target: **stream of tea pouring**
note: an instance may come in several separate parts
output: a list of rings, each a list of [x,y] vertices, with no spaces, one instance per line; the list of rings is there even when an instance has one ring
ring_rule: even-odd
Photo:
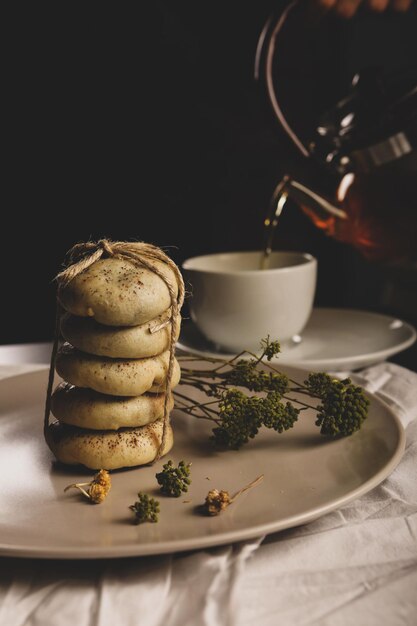
[[[348,216],[344,210],[335,206],[323,197],[317,194],[304,185],[294,180],[288,175],[284,175],[276,187],[271,198],[270,205],[266,216],[264,220],[264,243],[261,255],[259,270],[265,270],[269,268],[269,262],[272,251],[274,236],[288,198],[292,199],[299,205],[303,207],[308,207],[308,213],[315,223],[324,222],[331,224],[338,220],[346,220]],[[338,191],[338,200],[342,201],[348,187],[347,184],[343,185],[343,179]],[[345,183],[351,184],[352,180],[350,180]],[[343,192],[343,196],[339,192]]]
[[[263,270],[268,269],[270,256],[272,252],[272,246],[275,233],[277,227],[284,207],[288,197],[288,193],[286,190],[286,186],[289,179],[289,176],[284,176],[275,189],[271,199],[270,205],[266,216],[264,220],[264,243],[260,261],[260,269]]]

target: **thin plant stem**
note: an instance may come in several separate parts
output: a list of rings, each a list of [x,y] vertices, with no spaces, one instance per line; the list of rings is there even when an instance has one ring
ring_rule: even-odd
[[[91,498],[90,494],[85,490],[83,488],[81,485],[88,485],[91,483],[81,483],[77,484],[72,484],[68,486],[64,489],[64,492],[68,491],[71,488],[75,488],[79,490],[82,493],[89,499]]]
[[[184,403],[182,408],[181,406],[181,410],[190,414],[195,415],[195,413],[191,413],[190,409],[192,409],[195,407],[199,409],[204,413],[206,413],[206,419],[210,419],[212,421],[216,421],[217,424],[219,421],[209,415],[209,411],[217,415],[217,412],[209,408],[205,408],[205,403],[198,404],[194,404],[190,406]],[[185,395],[180,393],[181,392],[173,391],[174,396],[178,396],[188,402],[194,402]]]
[[[316,407],[313,406],[296,399],[284,395],[283,398],[291,402],[295,403],[300,404],[306,408],[316,410]]]
[[[215,423],[219,425],[220,425],[220,421],[212,417],[204,415],[200,415],[192,411],[190,411],[186,409],[184,409],[184,412],[188,414],[197,419],[204,419]]]
[[[263,480],[264,476],[263,474],[254,479],[251,483],[250,483],[238,491],[231,497],[230,502],[231,503],[243,493],[259,484]]]

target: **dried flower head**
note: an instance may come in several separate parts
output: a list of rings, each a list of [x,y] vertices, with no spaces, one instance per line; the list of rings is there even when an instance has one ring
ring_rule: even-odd
[[[111,479],[107,470],[102,469],[93,477],[92,481],[83,483],[77,483],[69,485],[64,489],[64,492],[72,488],[78,489],[84,496],[88,498],[91,503],[98,504],[103,502],[111,488]],[[87,490],[83,488],[87,486]]]
[[[88,493],[92,502],[97,504],[102,502],[105,498],[107,494],[107,493],[102,485],[96,483],[92,483],[88,490]]]
[[[207,514],[214,516],[219,514],[231,504],[244,492],[259,484],[263,480],[264,476],[260,475],[253,481],[244,487],[242,488],[231,497],[228,491],[214,489],[209,491],[206,497],[204,505],[204,509]]]
[[[231,502],[231,497],[227,491],[221,491],[214,489],[209,491],[206,497],[204,506],[208,514],[213,516],[217,515],[227,507]]]

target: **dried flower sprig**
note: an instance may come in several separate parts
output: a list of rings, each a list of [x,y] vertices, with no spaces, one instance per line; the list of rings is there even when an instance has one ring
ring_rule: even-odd
[[[188,487],[191,483],[190,473],[191,463],[187,464],[183,461],[179,462],[178,467],[174,467],[172,460],[170,460],[163,465],[163,470],[155,475],[158,483],[161,487],[161,492],[165,495],[175,497],[179,497],[183,493],[188,492]]]
[[[204,508],[206,513],[212,516],[218,515],[238,498],[241,494],[261,483],[265,475],[260,475],[253,481],[238,491],[231,497],[228,491],[214,489],[209,491],[205,499]]]
[[[360,429],[368,414],[369,402],[362,388],[353,384],[350,379],[339,380],[324,373],[311,373],[303,383],[292,380],[269,362],[280,352],[279,341],[270,341],[269,337],[261,341],[261,351],[259,355],[245,351],[228,361],[209,357],[197,358],[211,364],[212,368],[192,367],[186,363],[197,359],[189,355],[179,356],[181,362],[181,390],[175,389],[174,394],[177,407],[192,416],[213,422],[212,439],[220,447],[237,449],[256,436],[262,426],[281,433],[293,427],[301,412],[310,409],[316,412],[316,425],[320,427],[321,434],[331,436],[348,436]],[[183,391],[185,384],[205,393],[207,402],[197,402]],[[320,401],[313,404],[307,402],[308,397]],[[292,397],[295,392],[299,398]],[[247,392],[257,393],[252,395]]]
[[[93,478],[91,482],[77,483],[69,485],[64,489],[64,493],[70,489],[75,488],[79,490],[84,496],[88,498],[91,503],[98,504],[104,501],[108,494],[111,488],[111,479],[107,470],[101,469]],[[83,488],[87,486],[87,490]]]
[[[156,523],[159,519],[160,506],[158,501],[151,497],[146,494],[139,492],[138,495],[138,501],[128,507],[133,511],[135,517],[134,520],[134,524],[139,524],[147,522]]]

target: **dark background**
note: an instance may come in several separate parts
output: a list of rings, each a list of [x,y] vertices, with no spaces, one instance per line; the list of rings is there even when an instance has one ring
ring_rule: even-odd
[[[266,104],[265,94],[253,80],[254,53],[263,24],[277,2],[200,2],[166,0],[150,3],[152,7],[78,4],[20,9],[7,21],[8,41],[3,89],[6,163],[3,173],[2,286],[3,293],[0,343],[40,341],[52,338],[54,313],[54,276],[60,269],[66,250],[77,241],[102,237],[145,240],[166,248],[178,264],[191,255],[228,250],[259,249],[262,244],[262,223],[273,188],[292,163],[293,151]],[[399,63],[415,54],[416,6],[405,16],[389,14],[376,17],[366,13],[348,23],[331,17],[308,33],[294,23],[284,38],[280,78],[286,112],[296,127],[308,132],[320,112],[344,94],[355,71],[376,63]],[[404,269],[367,261],[351,247],[332,240],[316,229],[296,206],[286,208],[273,247],[309,251],[320,260],[316,305],[360,308],[393,314],[417,323],[416,270],[412,264]],[[412,349],[393,359],[417,370],[416,352]]]

